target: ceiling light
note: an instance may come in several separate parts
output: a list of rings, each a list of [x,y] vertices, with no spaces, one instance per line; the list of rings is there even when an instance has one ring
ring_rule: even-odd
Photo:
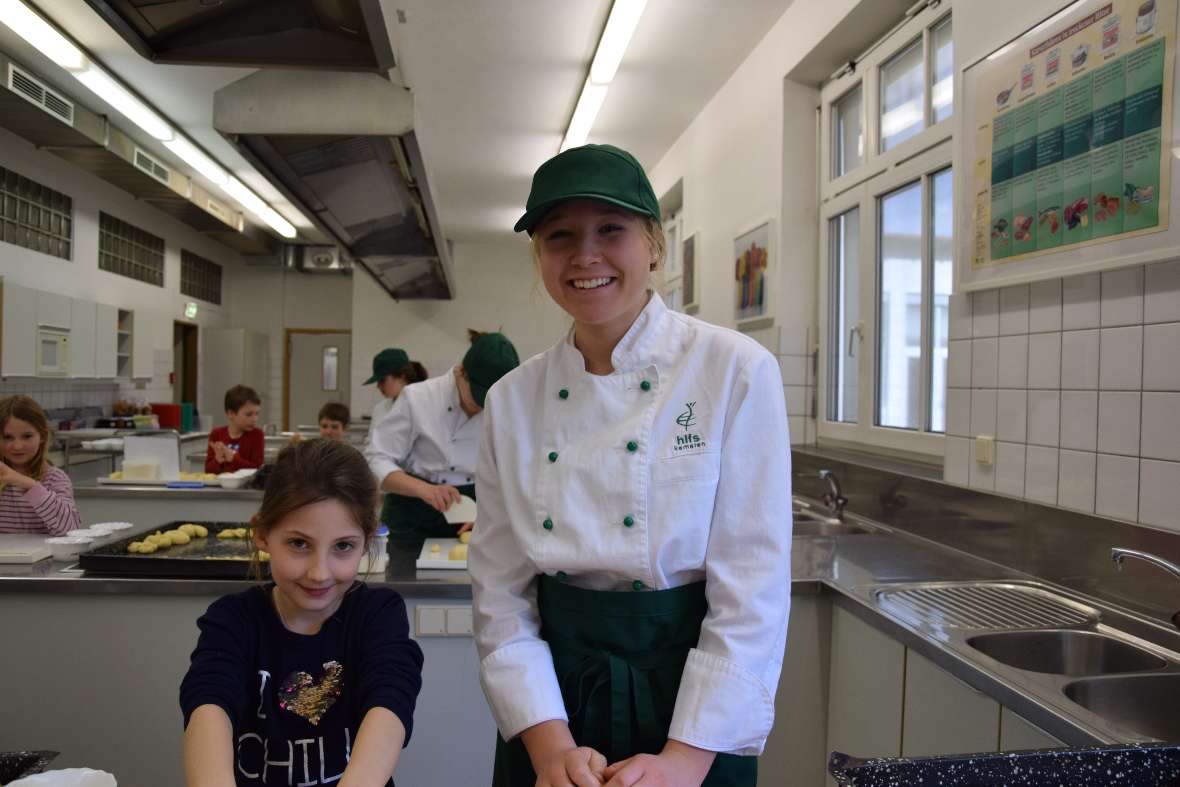
[[[260,214],[260,218],[279,234],[286,238],[295,238],[297,234],[295,227],[280,215],[272,208],[268,206],[264,206],[264,210]]]
[[[615,0],[612,7],[591,66],[590,78],[593,83],[607,84],[612,81],[646,5],[646,0]]]
[[[71,70],[82,70],[88,61],[82,52],[51,25],[33,11],[20,0],[0,0],[0,20],[28,43],[59,66]]]
[[[604,100],[608,87],[604,85],[593,84],[588,78],[584,85],[580,96],[561,146],[561,151],[585,144],[591,129]]]
[[[227,175],[224,169],[185,138],[179,135],[163,144],[182,160],[215,185],[222,186],[226,183]]]
[[[227,176],[226,182],[221,185],[222,190],[277,232],[284,237],[295,238],[297,233],[293,225],[281,216],[237,179],[231,176]]]
[[[104,71],[92,63],[88,63],[82,71],[74,73],[75,77],[92,91],[139,127],[157,140],[166,141],[171,140],[174,135],[172,128],[157,114]]]

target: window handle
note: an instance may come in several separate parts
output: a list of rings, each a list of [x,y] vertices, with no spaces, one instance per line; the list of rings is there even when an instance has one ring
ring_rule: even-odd
[[[863,342],[863,336],[864,322],[859,322],[849,330],[848,353],[849,357],[855,357],[855,346],[853,342],[854,337]]]

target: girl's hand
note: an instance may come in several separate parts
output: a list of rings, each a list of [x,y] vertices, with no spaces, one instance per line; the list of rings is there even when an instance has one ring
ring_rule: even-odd
[[[605,769],[606,787],[699,787],[707,775],[716,756],[715,752],[700,749],[675,741],[669,741],[660,755],[640,754],[611,765]]]
[[[600,787],[605,780],[604,771],[608,762],[604,756],[590,747],[579,747],[556,752],[548,757],[537,771],[538,775],[535,787]]]
[[[0,462],[0,485],[8,485],[27,490],[33,487],[37,482],[14,469],[5,463]]]

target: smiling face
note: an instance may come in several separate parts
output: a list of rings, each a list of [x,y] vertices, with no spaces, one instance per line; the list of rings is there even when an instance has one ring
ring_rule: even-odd
[[[2,428],[2,448],[3,458],[13,467],[19,471],[25,471],[29,469],[29,465],[38,457],[42,442],[42,437],[33,424],[13,416],[7,419]]]
[[[564,202],[553,208],[536,229],[534,234],[543,283],[553,300],[573,318],[578,327],[601,330],[622,336],[646,304],[651,272],[656,261],[656,254],[645,230],[645,219],[634,213],[597,200],[578,199]]]
[[[269,553],[271,574],[276,586],[275,602],[288,625],[314,630],[336,611],[356,577],[360,563],[366,552],[366,536],[350,510],[338,500],[328,499],[302,506],[288,514],[265,534],[255,533],[255,546]]]

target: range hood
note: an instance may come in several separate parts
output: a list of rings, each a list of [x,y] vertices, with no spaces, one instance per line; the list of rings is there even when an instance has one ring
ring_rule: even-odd
[[[142,56],[154,62],[167,64],[338,69],[385,73],[395,65],[378,0],[86,0],[88,4]]]
[[[107,120],[67,97],[41,77],[0,52],[0,125],[42,149],[68,161],[173,216],[202,233],[241,253],[248,254],[268,254],[278,247],[269,234],[249,223],[230,204],[211,195],[190,179],[140,147],[127,135]]]
[[[341,253],[369,272],[394,299],[452,299],[449,249],[442,239],[421,153],[412,128],[413,104],[410,91],[372,74],[323,72],[260,71],[215,93],[214,125],[252,164],[341,247]]]

